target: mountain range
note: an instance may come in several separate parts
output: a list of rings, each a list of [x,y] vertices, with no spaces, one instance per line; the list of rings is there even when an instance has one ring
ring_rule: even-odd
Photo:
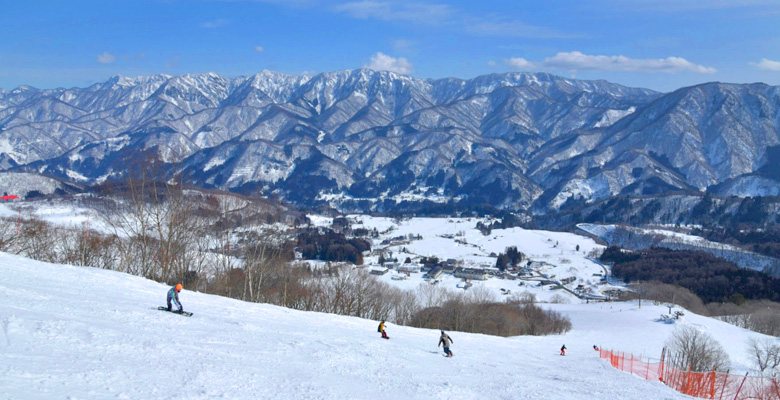
[[[85,88],[38,89],[26,86],[0,91],[0,171],[30,171],[88,185],[127,176],[134,166],[150,158],[163,161],[191,185],[249,193],[275,194],[294,203],[310,205],[320,202],[360,205],[367,210],[386,203],[458,201],[462,204],[486,204],[511,209],[556,210],[568,201],[591,201],[621,194],[651,195],[683,191],[710,191],[722,195],[754,196],[778,193],[780,142],[780,87],[761,84],[708,83],[663,93],[606,82],[569,79],[544,73],[511,73],[484,75],[471,79],[419,79],[391,72],[360,69],[296,76],[264,71],[252,76],[228,78],[213,73],[177,76],[157,75],[133,78],[117,76]]]

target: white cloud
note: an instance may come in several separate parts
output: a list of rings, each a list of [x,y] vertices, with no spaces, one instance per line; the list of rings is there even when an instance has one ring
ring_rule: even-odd
[[[433,4],[421,2],[413,2],[397,3],[386,1],[364,0],[365,1],[352,2],[341,4],[332,8],[337,12],[344,13],[354,18],[363,19],[376,19],[388,21],[402,21],[411,22],[424,25],[436,25],[445,23],[451,15],[455,12],[449,5],[443,4]]]
[[[226,24],[230,21],[227,20],[222,18],[214,20],[205,22],[201,24],[202,29],[203,28],[212,29],[217,28]]]
[[[492,60],[488,60],[490,61],[487,61],[487,65],[490,66],[496,66],[496,62]]]
[[[256,52],[262,52],[264,51],[264,47],[262,46],[255,46],[254,49]]]
[[[106,64],[110,64],[116,61],[116,56],[110,53],[106,52],[103,53],[97,56],[97,60],[99,63]]]
[[[561,52],[540,62],[531,62],[522,58],[512,58],[504,61],[509,66],[516,69],[545,69],[574,71],[587,70],[615,71],[650,72],[663,72],[668,73],[689,72],[709,74],[717,72],[715,68],[695,64],[683,58],[677,57],[670,57],[662,59],[637,59],[619,55],[615,56],[597,55],[587,55],[577,51],[571,52]]]
[[[778,61],[774,61],[764,58],[758,63],[751,63],[749,64],[763,70],[774,71],[780,72],[780,62]]]
[[[364,65],[364,67],[375,70],[396,72],[402,74],[409,74],[413,72],[413,68],[411,63],[407,59],[402,57],[394,58],[379,52],[378,52],[372,56],[368,65]]]
[[[507,65],[514,69],[527,70],[532,69],[536,69],[535,65],[527,60],[523,58],[511,58],[505,61]]]

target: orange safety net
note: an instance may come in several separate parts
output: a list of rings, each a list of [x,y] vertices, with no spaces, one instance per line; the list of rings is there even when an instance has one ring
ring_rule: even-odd
[[[704,372],[683,371],[666,363],[663,356],[660,362],[643,361],[641,357],[610,350],[599,349],[600,358],[607,360],[613,367],[633,374],[648,380],[658,380],[680,392],[690,396],[707,399],[752,400],[780,400],[780,381],[776,378],[743,376],[714,371]]]

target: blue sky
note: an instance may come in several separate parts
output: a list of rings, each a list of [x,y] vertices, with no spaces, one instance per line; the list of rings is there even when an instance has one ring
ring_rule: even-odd
[[[0,88],[11,89],[23,84],[44,88],[86,86],[118,74],[127,76],[215,72],[228,77],[247,75],[266,69],[290,74],[313,73],[365,67],[394,71],[420,78],[469,78],[484,74],[514,71],[542,71],[580,79],[604,79],[621,84],[665,91],[709,81],[745,83],[757,81],[780,86],[780,0],[534,0],[522,1],[268,0],[81,0],[4,1],[0,23]]]

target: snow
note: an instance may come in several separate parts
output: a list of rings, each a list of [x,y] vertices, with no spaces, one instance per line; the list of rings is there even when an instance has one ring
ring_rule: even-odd
[[[75,208],[69,205],[54,203],[50,205],[44,204],[39,204],[30,209],[25,209],[22,213],[22,217],[29,217],[31,212],[36,218],[44,220],[54,225],[66,227],[79,226],[89,220],[91,215],[91,221],[94,225],[98,220],[94,211],[82,208]]]
[[[389,342],[379,339],[375,321],[257,304],[184,290],[181,295],[182,304],[195,315],[187,318],[155,310],[165,302],[166,285],[113,271],[44,263],[0,252],[0,386],[3,398],[121,398],[144,399],[170,398],[411,399],[622,398],[689,399],[657,382],[649,382],[614,369],[591,349],[593,345],[657,359],[674,326],[659,322],[659,315],[668,313],[668,307],[644,302],[640,308],[637,303],[541,304],[570,318],[574,327],[568,334],[539,337],[526,336],[505,338],[452,331],[454,359],[444,358],[436,347],[439,331],[388,325]],[[368,229],[376,227],[386,238],[412,233],[424,235],[418,250],[435,253],[441,258],[451,258],[457,249],[465,260],[483,260],[485,252],[502,251],[510,244],[537,260],[554,263],[563,256],[586,271],[584,253],[598,246],[589,239],[568,233],[513,229],[495,230],[486,237],[474,229],[477,218],[419,218],[403,220],[350,215]],[[690,325],[709,333],[724,346],[732,361],[732,372],[748,371],[752,364],[744,346],[748,339],[768,337],[683,310],[686,315],[675,325]],[[53,204],[35,211],[39,218],[68,225],[83,222],[83,211]],[[411,274],[412,278],[392,282],[410,290],[422,283],[421,274]],[[439,235],[456,234],[474,247],[460,248]],[[316,225],[331,225],[332,217],[310,216]],[[17,211],[0,204],[0,215],[14,217]],[[493,279],[475,285],[506,285],[509,281]],[[566,357],[558,357],[558,350],[564,342],[569,350]],[[390,282],[391,273],[380,277]]]
[[[591,200],[604,197],[610,195],[613,191],[606,174],[602,173],[587,179],[573,179],[566,183],[554,199],[550,202],[553,208],[558,208],[566,202],[571,197],[575,198],[579,197]]]
[[[16,150],[14,145],[10,143],[10,142],[7,138],[3,138],[1,139],[0,140],[0,153],[9,154],[13,153],[14,154],[19,154],[14,150]]]
[[[10,209],[7,205],[3,204],[0,204],[0,217],[5,218],[12,218],[17,216],[19,212]]]
[[[256,304],[184,290],[181,295],[182,304],[195,315],[189,318],[155,310],[165,302],[166,285],[113,271],[47,264],[0,252],[0,320],[2,324],[0,371],[0,386],[8,398],[168,398],[415,399],[618,398],[688,399],[660,383],[645,381],[612,368],[591,349],[593,344],[656,356],[671,326],[653,321],[662,307],[648,306],[638,309],[634,303],[551,306],[573,318],[574,330],[562,336],[504,338],[450,331],[455,358],[444,358],[437,346],[439,331],[388,325],[389,341],[381,340],[376,332],[377,321],[288,309],[264,304]],[[709,330],[714,336],[734,339],[749,336],[745,331],[706,318],[691,316],[691,322]],[[558,350],[564,342],[569,350],[566,357],[559,357]],[[743,346],[733,345],[728,351],[739,351]]]
[[[631,107],[626,110],[620,110],[610,109],[605,112],[601,120],[594,125],[594,127],[599,128],[605,128],[610,126],[622,118],[635,112],[637,107]]]
[[[388,200],[394,200],[396,204],[406,201],[418,202],[427,201],[442,204],[452,200],[459,200],[464,196],[456,196],[454,197],[442,195],[441,193],[433,194],[428,194],[428,187],[414,187],[410,190],[406,190],[390,197],[386,191],[381,198]],[[353,201],[365,201],[373,203],[377,202],[377,198],[361,197],[356,197],[342,192],[337,193],[321,193],[317,194],[316,199],[328,202],[332,206],[336,207],[342,202],[350,200]],[[367,172],[366,177],[370,176],[371,172]],[[440,188],[437,192],[443,192]]]
[[[89,179],[76,171],[74,171],[69,169],[65,171],[65,174],[70,178],[77,181],[86,181]]]
[[[489,255],[505,252],[507,247],[515,246],[530,260],[544,264],[536,270],[556,280],[574,277],[574,281],[566,286],[573,290],[580,284],[593,289],[595,294],[600,290],[612,289],[613,285],[598,285],[600,277],[593,274],[604,275],[604,267],[588,258],[588,253],[602,247],[589,238],[570,233],[521,229],[523,228],[494,229],[486,236],[476,229],[477,222],[483,220],[476,218],[415,218],[400,220],[389,218],[352,215],[347,217],[353,221],[353,228],[375,229],[381,233],[372,245],[372,249],[384,247],[393,252],[392,257],[403,263],[408,258],[437,256],[440,260],[454,259],[467,267],[473,267],[494,269],[496,258]],[[535,295],[538,300],[545,301],[562,296],[571,302],[584,302],[565,290],[553,290],[551,285],[539,286],[539,278],[511,280],[492,277],[485,281],[472,281],[473,288],[482,286],[490,290],[499,300],[508,290],[513,294],[520,294],[527,291]],[[425,283],[425,273],[411,273],[408,279],[396,280],[400,273],[392,272],[378,277],[382,281],[405,290],[413,290]],[[461,290],[457,284],[463,281],[450,274],[442,274],[437,285],[453,290]],[[382,245],[382,241],[401,236],[407,237],[421,235],[422,239],[394,245]],[[314,225],[328,226],[331,220],[309,215]],[[366,257],[364,262],[368,264],[378,261],[377,257]]]
[[[36,174],[24,172],[0,172],[0,192],[16,195],[24,199],[29,194],[34,191],[40,194],[48,195],[54,192],[62,186],[57,180]]]
[[[97,231],[109,234],[112,232],[101,219],[96,211],[90,209],[78,207],[71,204],[60,202],[27,201],[17,202],[7,204],[0,204],[0,218],[11,218],[15,220],[20,216],[23,219],[35,218],[43,220],[55,226],[67,228],[84,229],[88,228],[92,231]]]
[[[780,195],[780,186],[776,180],[764,178],[757,176],[747,176],[743,177],[737,178],[724,188],[718,190],[720,195],[729,196],[746,197],[769,196],[776,196]]]
[[[214,157],[208,161],[204,166],[203,168],[203,172],[206,172],[216,166],[220,166],[224,164],[226,160],[224,158],[220,157]]]

